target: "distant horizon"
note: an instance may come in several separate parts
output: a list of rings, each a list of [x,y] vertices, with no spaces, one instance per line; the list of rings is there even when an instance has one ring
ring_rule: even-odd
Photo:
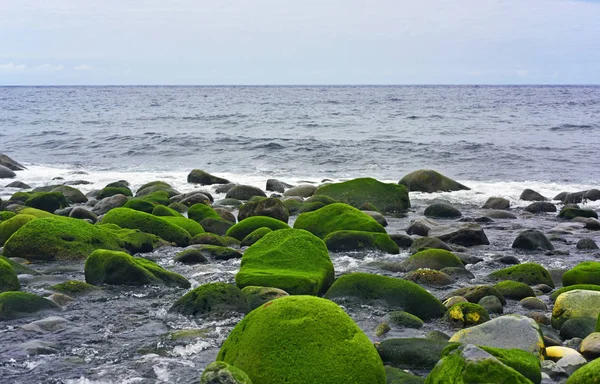
[[[464,83],[448,84],[443,83],[433,84],[429,84],[425,83],[421,84],[416,83],[412,84],[396,84],[392,83],[388,84],[380,83],[366,84],[359,83],[321,84],[238,84],[160,84],[155,84],[0,84],[0,88],[15,88],[19,87],[26,88],[47,87],[45,88],[58,87],[68,88],[85,87],[184,87],[599,87],[600,83],[549,84],[541,83],[518,83],[496,84],[473,83],[471,84]]]

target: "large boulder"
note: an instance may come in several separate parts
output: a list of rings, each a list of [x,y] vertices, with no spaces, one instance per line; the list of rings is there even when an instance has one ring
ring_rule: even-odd
[[[26,169],[26,167],[25,167],[8,156],[4,154],[0,154],[0,165],[9,169],[13,171],[17,171]]]
[[[252,311],[238,323],[222,346],[217,356],[217,360],[226,362],[244,371],[254,384],[293,384],[316,383],[324,384],[357,383],[384,384],[386,380],[383,364],[373,345],[365,334],[339,306],[327,300],[309,296],[289,296],[272,301]]]
[[[510,280],[516,281],[531,285],[545,284],[553,288],[555,286],[550,274],[543,266],[533,263],[524,263],[506,268],[490,273],[488,276],[492,279],[497,281]]]
[[[445,313],[446,309],[441,302],[423,288],[413,282],[398,278],[365,273],[352,273],[339,277],[327,292],[325,297],[332,300],[349,300],[353,302],[368,304],[380,303],[393,310],[403,310],[424,319],[440,317]]]
[[[334,269],[325,243],[319,238],[304,230],[292,229],[283,229],[268,233],[245,251],[239,272],[235,276],[236,284],[241,288],[248,286],[265,286],[279,288],[293,295],[303,294],[316,295],[323,293],[329,288],[334,279]]]
[[[10,237],[14,233],[26,224],[31,221],[38,218],[32,215],[23,214],[19,214],[4,221],[0,222],[0,247],[4,245],[4,244]]]
[[[386,233],[385,229],[373,218],[359,210],[349,205],[342,203],[333,203],[325,206],[313,212],[307,212],[299,215],[294,224],[294,228],[306,230],[321,238],[325,238],[330,233],[342,230],[351,230],[373,232]]]
[[[138,257],[133,257],[126,253],[122,252],[99,249],[90,254],[86,260],[84,269],[86,282],[95,285],[105,284],[114,285],[160,285],[175,286],[185,288],[191,287],[189,281],[182,276],[166,270],[150,260]]]
[[[563,274],[562,278],[562,282],[565,287],[578,284],[591,284],[600,285],[600,262],[587,261],[578,264],[574,267],[568,271]]]
[[[372,178],[359,178],[339,183],[328,184],[321,186],[316,190],[315,195],[323,195],[328,196],[340,202],[348,204],[356,208],[360,208],[365,203],[370,203],[376,207],[380,212],[403,212],[410,208],[410,204],[408,192],[404,186],[390,183],[384,183]]]
[[[29,194],[29,198],[25,201],[25,205],[31,207],[46,211],[52,213],[58,209],[68,207],[69,204],[66,198],[62,193],[58,192],[37,192]]]
[[[403,185],[410,191],[417,191],[430,193],[443,191],[444,192],[448,192],[462,190],[469,190],[469,188],[433,170],[417,170],[403,177],[399,182],[399,184]]]
[[[429,232],[427,236],[437,238],[445,242],[464,246],[489,245],[489,241],[482,227],[473,223],[466,223],[464,224],[449,226],[440,226],[432,228]]]
[[[40,311],[60,311],[61,308],[53,302],[37,295],[25,292],[15,292],[12,291],[0,293],[0,320],[11,319],[28,315]]]
[[[600,312],[600,292],[596,291],[582,290],[573,290],[560,294],[557,298],[553,308],[551,322],[553,327],[560,330],[564,323],[569,320],[579,318],[589,318],[594,320],[598,319]]]
[[[226,195],[226,198],[229,198],[241,200],[250,200],[251,198],[256,196],[261,197],[266,197],[266,193],[259,188],[253,186],[245,185],[236,185],[229,190]]]
[[[538,230],[530,229],[522,232],[517,236],[512,245],[512,248],[535,251],[536,250],[552,250],[555,248],[552,244],[544,234]]]
[[[457,331],[450,339],[451,342],[455,342],[500,348],[511,349],[511,348],[520,349],[540,357],[544,347],[544,340],[539,325],[532,319],[528,317],[519,315],[504,315],[491,320],[479,325]]]
[[[277,219],[287,223],[289,219],[289,212],[281,200],[274,198],[265,198],[254,201],[250,201],[241,206],[237,218],[240,221],[252,216],[265,216]]]
[[[451,252],[441,249],[432,248],[420,251],[414,254],[402,263],[403,268],[407,271],[411,271],[423,268],[427,268],[436,270],[440,270],[444,268],[451,267],[464,268],[463,264],[459,258]]]
[[[381,233],[360,231],[343,230],[330,233],[324,239],[328,249],[333,252],[337,252],[350,251],[364,249],[377,249],[390,254],[399,254],[399,246],[391,239],[389,235],[385,233]]]
[[[231,183],[227,180],[210,174],[202,170],[194,169],[188,174],[187,178],[187,182],[190,183],[205,185],[220,184],[226,184]]]
[[[188,292],[182,297],[176,301],[169,311],[179,313],[188,316],[199,316],[211,314],[223,316],[232,312],[241,313],[246,313],[248,309],[245,297],[239,288],[231,284],[220,282],[215,282],[202,285]]]

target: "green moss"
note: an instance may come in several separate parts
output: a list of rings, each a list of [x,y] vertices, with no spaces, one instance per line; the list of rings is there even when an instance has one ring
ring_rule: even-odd
[[[142,198],[133,198],[129,200],[123,205],[123,208],[127,208],[151,214],[157,204],[153,202],[146,200]]]
[[[294,199],[287,199],[282,202],[290,214],[294,214],[298,213],[300,209],[303,205],[305,203],[296,200]]]
[[[315,295],[325,292],[333,282],[334,276],[334,269],[326,247],[323,241],[306,231],[288,228],[275,231],[269,233],[245,251],[239,271],[235,277],[236,284],[241,288],[248,286],[268,286],[282,289],[292,295],[304,294]],[[284,225],[281,221],[268,218]],[[252,217],[245,220],[252,220]]]
[[[233,366],[223,362],[218,361],[209,364],[204,371],[200,380],[200,384],[216,384],[220,383],[235,384],[252,384],[252,382],[248,376],[241,370]]]
[[[383,341],[376,347],[384,364],[389,364],[397,368],[410,369],[431,369],[439,360],[444,349],[452,344],[445,341],[422,338],[391,338]]]
[[[200,224],[193,220],[183,217],[165,216],[161,218],[184,229],[189,233],[191,237],[195,236],[199,234],[205,233],[204,229]]]
[[[169,188],[172,186],[166,182],[158,180],[146,183],[141,186],[137,189],[136,194],[137,195],[142,191],[148,188],[157,186],[158,187],[165,188]]]
[[[405,270],[410,271],[425,268],[438,270],[449,267],[456,267],[464,269],[464,265],[458,257],[451,252],[441,249],[431,248],[420,251],[414,254],[402,263]]]
[[[40,274],[40,273],[28,267],[10,259],[4,256],[0,256],[0,260],[7,262],[14,270],[18,276],[20,274],[38,275]]]
[[[423,384],[425,379],[420,377],[409,373],[401,369],[385,365],[386,379],[386,384]]]
[[[99,191],[99,192],[96,197],[99,200],[119,194],[121,194],[127,196],[131,196],[133,195],[130,189],[129,188],[124,186],[120,187],[110,187],[108,186]]]
[[[240,221],[252,216],[265,216],[280,220],[287,224],[289,219],[289,212],[281,200],[274,198],[261,198],[256,201],[250,200],[239,208],[238,219]]]
[[[233,227],[234,223],[222,219],[206,218],[200,222],[205,231],[216,234],[221,236],[225,236],[228,230]]]
[[[403,276],[404,279],[414,282],[421,285],[436,287],[446,287],[454,282],[453,278],[444,272],[430,269],[419,269],[412,271]]]
[[[469,190],[469,188],[433,170],[417,170],[403,177],[399,182],[399,184],[403,185],[410,191],[418,191],[431,193],[441,191],[448,192],[462,190]]]
[[[571,220],[576,217],[599,218],[596,212],[592,210],[588,209],[581,209],[569,206],[566,206],[559,212],[558,217],[567,220]]]
[[[600,314],[600,292],[583,290],[573,290],[561,294],[555,301],[552,311],[551,325],[556,329],[561,330],[564,323],[571,319],[584,318],[589,318],[593,323]],[[594,328],[592,324],[592,332]]]
[[[60,310],[60,307],[51,301],[39,296],[30,293],[22,292],[14,292],[6,292],[0,293],[0,320],[12,319],[27,314],[45,310]]]
[[[417,316],[422,319],[426,319],[440,317],[445,313],[446,309],[440,301],[420,286],[412,282],[402,279],[379,275],[364,273],[353,273],[344,275],[337,279],[325,295],[327,299],[341,299],[348,298],[370,304],[376,301],[380,301],[384,303],[391,309],[396,309],[405,311]]]
[[[164,219],[164,217],[160,217],[126,208],[116,208],[109,211],[101,220],[99,224],[115,224],[123,228],[138,229],[145,232],[154,234],[170,242],[173,242],[179,246],[186,246],[191,238],[190,234],[183,228]]]
[[[116,285],[130,285],[163,284],[169,286],[175,286],[186,288],[190,287],[189,281],[180,275],[166,270],[149,260],[135,257],[123,252],[104,250],[100,249],[93,252],[86,260],[84,269],[86,282],[95,285],[103,284]]]
[[[0,222],[2,222],[8,220],[16,215],[16,213],[9,211],[0,211]]]
[[[509,299],[520,300],[527,297],[535,297],[535,294],[532,288],[528,285],[524,283],[519,282],[510,280],[506,280],[498,283],[493,286],[506,298]]]
[[[190,244],[198,244],[213,245],[226,247],[227,245],[221,236],[211,233],[202,233],[197,235],[196,235],[191,239]]]
[[[151,213],[156,216],[167,216],[180,217],[184,217],[182,214],[175,210],[164,205],[156,205],[153,209]]]
[[[282,297],[289,296],[288,293],[280,289],[271,287],[253,286],[246,286],[241,290],[248,304],[250,310],[255,309],[268,302]]]
[[[326,236],[324,240],[329,250],[333,252],[337,252],[350,251],[364,249],[377,249],[390,254],[399,254],[399,247],[390,237],[387,233],[381,233],[347,230],[343,230],[330,233]]]
[[[188,208],[186,205],[178,202],[174,202],[170,204],[169,203],[168,208],[172,209],[181,214],[187,212]]]
[[[175,190],[167,183],[158,181],[159,182],[152,182],[145,184],[138,189],[135,196],[146,196],[152,194],[156,192],[161,192],[166,194],[169,198],[181,194]]]
[[[271,229],[274,231],[281,229],[289,229],[289,226],[281,221],[270,217],[260,216],[253,216],[241,221],[233,226],[227,230],[226,235],[237,239],[241,241],[248,235],[257,229],[262,227],[266,227]]]
[[[293,384],[316,383],[324,384],[357,383],[384,384],[386,379],[383,365],[375,349],[369,339],[342,309],[330,301],[310,296],[289,296],[272,301],[254,310],[238,323],[220,349],[217,360],[224,361],[243,370],[255,384]]]
[[[251,246],[267,234],[273,231],[269,228],[265,227],[262,227],[255,230],[249,234],[242,240],[240,245],[243,246]]]
[[[29,222],[33,220],[38,219],[35,216],[20,214],[0,223],[0,246],[3,246],[6,241],[10,238],[10,236],[23,226]]]
[[[577,284],[589,284],[600,285],[600,262],[587,261],[579,264],[563,274],[562,279],[563,284],[565,287]]]
[[[76,280],[70,280],[65,282],[54,285],[49,287],[49,289],[72,296],[84,294],[99,289],[95,286],[82,281]]]
[[[443,319],[455,328],[462,328],[480,324],[490,320],[487,310],[480,305],[468,302],[461,303],[457,303],[447,310]]]
[[[221,219],[220,215],[211,207],[205,204],[199,203],[191,206],[188,211],[188,217],[193,220],[199,223],[206,218]]]
[[[543,267],[534,263],[524,263],[496,271],[488,275],[491,279],[502,281],[505,280],[509,280],[521,282],[530,285],[545,284],[553,288],[555,287],[554,283],[548,271]]]
[[[309,203],[303,203],[299,208],[297,211],[298,214],[306,213],[308,212],[312,212],[324,207],[327,205],[320,202],[311,202]]]
[[[68,207],[69,204],[66,198],[62,193],[58,192],[41,192],[37,193],[32,193],[29,198],[25,201],[25,205],[31,207],[46,211],[52,213],[58,209]]]
[[[20,288],[20,284],[16,273],[12,266],[7,262],[1,259],[0,260],[0,292],[11,291],[18,291]]]
[[[575,285],[571,285],[563,287],[553,292],[550,296],[551,300],[555,301],[560,294],[570,291],[575,290],[583,290],[600,291],[600,285],[594,284],[573,284]]]
[[[31,260],[69,260],[86,258],[91,253],[98,248],[117,250],[122,250],[123,246],[118,237],[112,232],[81,220],[57,216],[30,221],[13,234],[6,242],[4,248],[4,255],[8,257],[21,257]]]
[[[245,298],[240,289],[234,285],[220,282],[203,284],[182,296],[168,311],[179,313],[188,316],[200,316],[208,314],[217,314],[221,315],[233,312],[245,313],[248,309]]]
[[[57,192],[61,193],[66,197],[69,202],[77,204],[82,203],[86,203],[88,200],[86,196],[78,189],[67,185],[63,185],[53,189],[51,192]]]
[[[294,224],[294,228],[306,230],[321,238],[325,238],[330,233],[342,230],[352,230],[383,233],[386,233],[385,229],[374,219],[368,215],[346,204],[340,203],[335,203],[326,206],[313,212],[304,213],[298,216]]]
[[[32,192],[24,192],[20,191],[22,192],[16,192],[12,195],[11,196],[8,201],[12,203],[19,202],[23,203],[30,198],[33,194]]]
[[[566,384],[590,384],[598,382],[598,372],[600,372],[600,358],[598,358],[589,362],[582,367],[575,371],[567,380]]]
[[[320,203],[324,205],[322,206],[332,204],[340,201],[338,201],[331,197],[326,195],[314,195],[305,200],[305,203]]]
[[[463,297],[472,303],[478,303],[483,297],[488,296],[494,296],[498,298],[502,304],[502,305],[506,305],[506,301],[503,295],[497,290],[493,286],[481,285],[476,286],[466,287],[457,289],[444,296],[443,301],[444,301],[451,297],[455,296],[459,296]]]
[[[238,248],[241,246],[241,242],[238,240],[230,236],[223,236],[222,239],[225,244],[225,246],[230,247]]]
[[[361,207],[364,203],[368,202],[375,205],[383,212],[403,212],[410,208],[410,203],[407,189],[401,185],[389,183],[383,183],[371,178],[357,178],[346,182],[323,185],[316,190],[315,195],[323,195],[328,196],[340,202],[348,204],[356,208]]]
[[[168,243],[158,236],[135,229],[122,228],[114,224],[103,224],[100,228],[112,232],[119,240],[120,246],[128,251],[129,253],[134,254],[142,252],[150,252],[160,246],[165,245]]]
[[[412,328],[421,328],[424,324],[423,320],[416,316],[410,313],[403,311],[393,311],[389,313],[389,322],[394,325],[399,327]]]
[[[208,258],[212,258],[216,260],[223,260],[238,259],[242,257],[241,253],[234,249],[226,247],[213,245],[203,245],[195,249],[197,249],[203,255]]]
[[[202,253],[199,249],[195,248],[189,248],[191,249],[186,249],[176,254],[173,259],[176,262],[180,262],[186,264],[192,264],[207,263],[208,259]]]
[[[40,218],[53,217],[57,217],[51,213],[39,209],[28,207],[23,207],[18,209],[18,214],[29,215],[34,216]]]

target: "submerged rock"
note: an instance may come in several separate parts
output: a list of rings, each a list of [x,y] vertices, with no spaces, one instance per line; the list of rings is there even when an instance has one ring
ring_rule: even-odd
[[[20,288],[20,284],[16,273],[12,266],[7,262],[1,259],[0,260],[0,292],[11,291],[18,291]]]
[[[457,208],[452,205],[448,203],[433,203],[425,208],[424,215],[429,218],[458,218],[462,216],[462,214]]]
[[[234,285],[220,282],[215,282],[202,285],[187,293],[173,304],[169,311],[178,313],[189,316],[200,316],[209,314],[220,315],[228,314],[232,312],[245,313],[248,311],[246,300],[240,289]]]
[[[464,246],[489,245],[489,241],[483,229],[479,225],[471,223],[454,226],[438,226],[429,231],[428,236],[431,237],[435,237],[445,242]]]
[[[410,191],[417,191],[430,193],[442,191],[446,192],[462,190],[469,190],[469,188],[433,170],[417,170],[403,177],[398,183],[403,185]]]
[[[51,301],[37,295],[25,292],[14,292],[13,291],[0,293],[0,320],[12,319],[15,318],[22,317],[35,312],[48,310],[59,311],[61,308],[56,304]]]
[[[188,174],[187,178],[187,182],[190,183],[205,185],[220,184],[226,184],[230,183],[228,180],[212,175],[202,170],[194,169]]]
[[[544,201],[549,200],[539,193],[531,189],[524,189],[519,198],[520,199],[526,201]]]

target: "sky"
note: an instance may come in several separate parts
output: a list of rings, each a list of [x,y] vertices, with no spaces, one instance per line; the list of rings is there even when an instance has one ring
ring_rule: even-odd
[[[600,0],[293,0],[115,0],[93,1],[71,0],[0,0],[0,85],[131,85],[170,84],[193,85],[246,84],[600,84]]]

